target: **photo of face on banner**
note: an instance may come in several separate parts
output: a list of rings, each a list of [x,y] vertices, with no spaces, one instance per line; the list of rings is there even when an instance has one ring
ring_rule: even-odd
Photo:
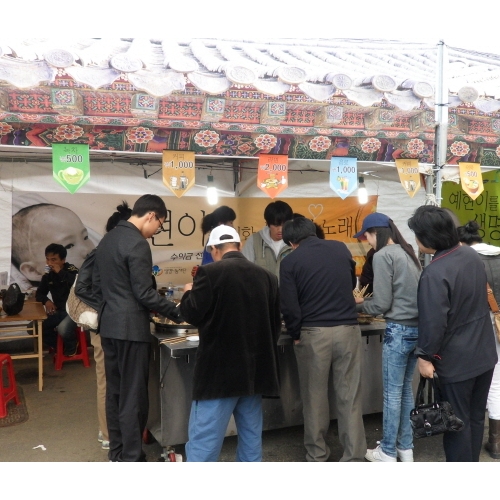
[[[23,208],[13,215],[12,222],[12,264],[11,281],[22,282],[24,288],[38,285],[44,272],[46,263],[45,254],[45,248],[52,243],[62,244],[67,250],[67,262],[80,267],[88,254],[95,248],[95,244],[89,239],[88,231],[77,214],[66,207],[48,203],[40,203]]]

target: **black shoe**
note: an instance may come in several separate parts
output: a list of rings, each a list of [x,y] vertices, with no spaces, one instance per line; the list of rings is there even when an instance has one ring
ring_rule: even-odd
[[[72,348],[66,349],[65,348],[63,353],[65,357],[71,357],[76,356],[79,344],[78,341],[75,346]]]

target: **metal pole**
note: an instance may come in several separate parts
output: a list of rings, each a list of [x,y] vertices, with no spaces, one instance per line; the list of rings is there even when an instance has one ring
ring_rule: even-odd
[[[446,44],[441,40],[438,45],[437,76],[436,86],[435,107],[436,133],[435,140],[436,146],[435,169],[436,174],[435,181],[435,200],[437,205],[441,206],[442,199],[441,190],[441,184],[442,170],[446,162],[448,123],[448,88],[446,75],[446,71],[448,59]]]

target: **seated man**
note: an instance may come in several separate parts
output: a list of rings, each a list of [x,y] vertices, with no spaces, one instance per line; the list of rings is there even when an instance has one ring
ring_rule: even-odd
[[[36,301],[41,302],[45,307],[48,317],[43,323],[43,341],[49,347],[56,349],[57,333],[61,334],[64,344],[64,356],[74,356],[78,347],[75,332],[76,324],[68,315],[66,311],[66,304],[70,290],[78,273],[78,269],[65,261],[67,254],[66,249],[61,245],[53,243],[46,247],[45,254],[47,265],[50,270],[43,275],[36,293]],[[50,291],[52,301],[47,297]]]

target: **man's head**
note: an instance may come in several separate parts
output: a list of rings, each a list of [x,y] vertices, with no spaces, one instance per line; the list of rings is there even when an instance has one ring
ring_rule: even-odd
[[[61,206],[50,204],[39,204],[24,208],[14,215],[12,221],[12,262],[27,279],[33,282],[39,282],[42,277],[46,263],[44,250],[51,242],[56,242],[64,247],[67,251],[67,260],[78,268],[82,264],[86,257],[95,246],[89,239],[87,230],[80,219],[73,211]]]
[[[214,261],[219,261],[226,252],[233,251],[239,251],[241,239],[237,231],[232,226],[220,225],[218,227],[214,228],[210,234],[209,240],[207,244],[207,248],[210,252]]]
[[[129,222],[135,225],[140,231],[143,237],[147,239],[159,233],[163,230],[163,223],[167,216],[167,209],[165,203],[159,196],[151,194],[146,194],[139,198],[134,205]]]
[[[264,218],[268,227],[269,227],[271,239],[275,241],[280,241],[282,238],[282,227],[285,222],[292,219],[293,215],[293,210],[288,204],[282,201],[278,200],[267,205],[264,212]]]
[[[53,270],[55,265],[59,269],[63,267],[66,261],[67,251],[61,244],[52,243],[47,246],[45,250],[46,264]]]
[[[301,241],[311,236],[316,236],[316,228],[314,223],[310,220],[304,217],[298,217],[286,222],[283,226],[283,239],[286,244],[295,247],[299,245]]]

